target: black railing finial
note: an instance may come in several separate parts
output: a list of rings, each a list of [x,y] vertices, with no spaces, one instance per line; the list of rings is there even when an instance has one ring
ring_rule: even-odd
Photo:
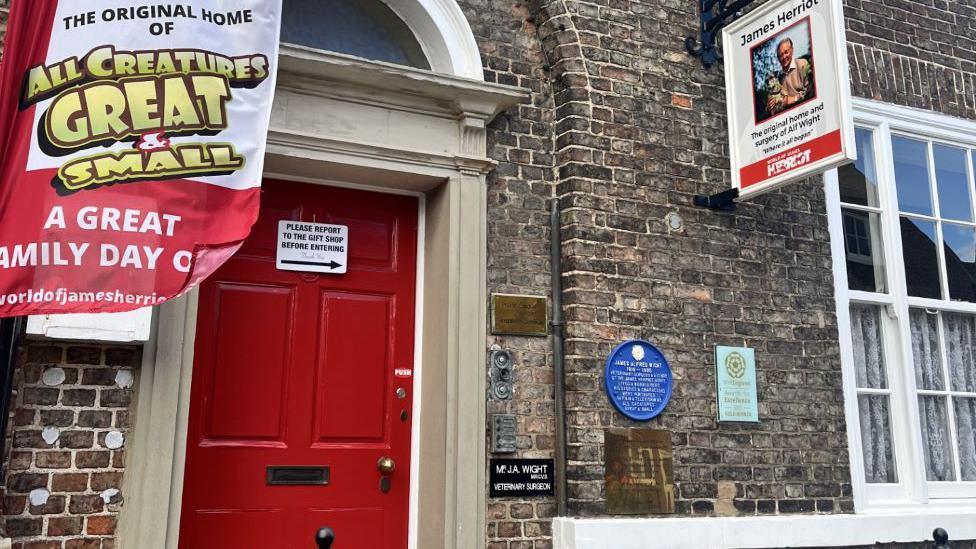
[[[322,527],[316,532],[315,540],[319,549],[330,549],[334,541],[335,537],[333,530],[328,527]]]
[[[942,528],[936,528],[932,533],[935,544],[933,549],[950,549],[948,542],[949,537],[947,531]]]

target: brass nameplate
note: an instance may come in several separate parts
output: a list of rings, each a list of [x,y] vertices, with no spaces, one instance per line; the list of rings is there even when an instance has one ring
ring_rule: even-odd
[[[674,513],[673,451],[670,432],[661,430],[604,428],[605,453],[606,511],[610,514],[655,514]]]
[[[547,336],[549,332],[547,298],[540,296],[533,296],[498,294],[491,294],[491,334],[498,334],[537,336]]]

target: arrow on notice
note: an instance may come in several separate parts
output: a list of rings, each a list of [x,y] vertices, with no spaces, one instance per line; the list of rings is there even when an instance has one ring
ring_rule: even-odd
[[[332,270],[343,266],[339,263],[332,260],[328,263],[320,262],[306,261],[288,260],[281,260],[282,264],[306,265],[317,266],[321,266],[331,268]]]

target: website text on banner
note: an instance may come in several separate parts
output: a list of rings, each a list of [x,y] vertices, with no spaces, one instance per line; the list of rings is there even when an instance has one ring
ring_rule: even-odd
[[[85,0],[13,0],[0,79],[0,316],[37,314],[123,311],[160,303],[189,290],[231,256],[247,236],[258,212],[261,177],[276,72],[281,0],[195,0],[174,4],[137,0],[116,3]]]
[[[754,196],[846,163],[855,158],[850,91],[841,0],[772,0],[723,29],[732,181],[742,197]]]

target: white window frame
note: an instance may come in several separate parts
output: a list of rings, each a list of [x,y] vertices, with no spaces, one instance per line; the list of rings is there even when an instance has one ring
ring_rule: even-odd
[[[843,213],[845,220],[850,219],[854,225],[855,233],[852,235],[855,241],[856,249],[852,250],[850,246],[847,247],[846,256],[849,261],[857,262],[867,265],[873,265],[872,259],[874,252],[869,231],[869,217],[866,215],[862,216],[853,214]],[[868,253],[861,253],[864,246],[868,247]],[[861,228],[865,231],[864,235],[856,234]]]
[[[860,513],[883,512],[901,512],[909,509],[962,508],[976,510],[976,482],[928,482],[925,477],[923,450],[920,432],[909,323],[909,307],[923,307],[945,311],[976,314],[976,303],[954,302],[907,296],[905,269],[901,255],[901,239],[890,137],[893,133],[976,149],[976,122],[855,97],[853,101],[855,125],[874,131],[873,145],[880,206],[863,210],[880,212],[884,245],[880,251],[884,259],[887,294],[849,290],[846,269],[846,254],[837,170],[825,173],[825,188],[832,253],[850,459],[855,510]],[[881,391],[890,395],[892,449],[897,478],[897,483],[878,484],[865,482],[857,394]],[[886,314],[880,314],[881,329],[895,337],[884,337],[884,356],[888,379],[888,390],[857,389],[856,381],[849,308],[852,302],[879,305]],[[938,196],[933,196],[933,210],[938,213]],[[942,246],[938,245],[938,258],[944,263]],[[941,282],[945,293],[947,283],[942,273]],[[955,427],[949,414],[950,430]],[[973,170],[971,157],[968,169]]]

